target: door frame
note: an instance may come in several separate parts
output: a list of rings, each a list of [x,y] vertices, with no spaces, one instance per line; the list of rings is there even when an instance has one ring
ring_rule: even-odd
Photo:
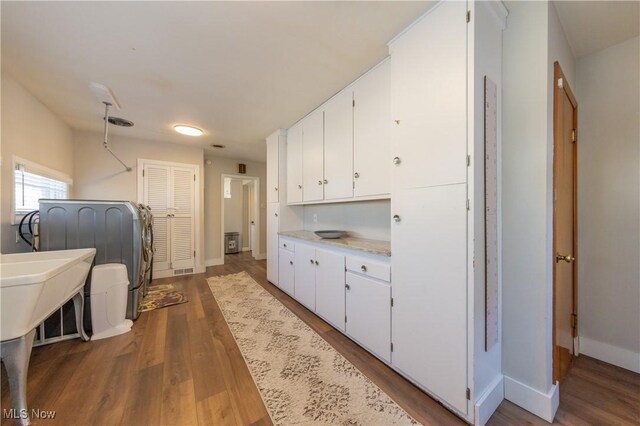
[[[170,167],[192,168],[195,175],[194,192],[194,249],[196,252],[194,259],[194,274],[204,272],[205,268],[203,264],[204,255],[201,251],[201,227],[201,194],[200,173],[201,167],[197,164],[173,162],[158,160],[138,158],[136,171],[137,177],[137,203],[144,203],[144,178],[143,173],[145,165],[158,165]],[[161,278],[173,276],[173,268],[165,271],[154,272],[154,278]]]
[[[260,216],[260,178],[255,176],[250,176],[238,174],[234,174],[222,173],[220,181],[220,230],[221,264],[224,265],[225,256],[224,231],[224,180],[227,178],[242,180],[253,180],[253,184],[254,188],[253,193],[253,215],[255,219],[255,243],[252,247],[252,255],[256,260],[260,260],[261,255],[260,238],[259,239],[261,225]]]
[[[559,382],[559,354],[556,343],[556,264],[555,257],[557,252],[556,241],[556,199],[555,195],[557,183],[557,154],[558,146],[557,142],[561,137],[561,127],[559,109],[561,96],[566,96],[572,104],[574,110],[573,117],[573,125],[576,130],[576,138],[573,162],[573,225],[574,229],[572,254],[575,259],[572,263],[572,313],[577,316],[577,261],[578,257],[577,248],[577,168],[577,140],[578,106],[576,99],[558,61],[554,61],[553,100],[553,189],[553,208],[552,219],[553,223],[552,260],[552,280],[553,288],[552,319],[553,367],[553,382]],[[576,326],[573,331],[574,347],[577,336],[577,319]]]

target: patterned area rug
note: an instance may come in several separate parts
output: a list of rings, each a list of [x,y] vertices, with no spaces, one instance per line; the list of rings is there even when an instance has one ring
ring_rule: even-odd
[[[182,303],[188,302],[188,299],[184,293],[174,284],[161,284],[148,287],[148,291],[141,304],[140,312],[148,311]]]
[[[310,424],[319,425],[378,425],[417,424],[414,420],[387,395],[306,324],[257,283],[245,272],[208,278],[209,286],[234,336],[274,423],[278,425]]]

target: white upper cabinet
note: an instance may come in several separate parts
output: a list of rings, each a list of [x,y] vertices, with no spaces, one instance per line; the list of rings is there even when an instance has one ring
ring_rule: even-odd
[[[325,104],[324,111],[324,200],[330,200],[353,198],[353,94],[351,88],[346,88]]]
[[[303,134],[302,123],[298,123],[289,129],[287,136],[286,169],[287,203],[299,203],[303,201],[303,158],[302,154]]]
[[[303,189],[303,202],[316,201],[320,201],[324,199],[324,115],[322,109],[318,109],[302,121],[303,136],[302,141]]]
[[[277,132],[267,138],[266,142],[267,148],[267,194],[267,203],[275,203],[279,202],[279,133]]]
[[[387,59],[356,82],[353,88],[354,103],[353,128],[354,194],[356,198],[389,194],[391,190],[391,167],[392,163],[391,148],[391,130],[390,89],[390,60]]]
[[[402,188],[425,187],[466,182],[467,128],[467,99],[466,95],[467,81],[467,25],[464,19],[467,8],[466,2],[441,2],[430,13],[390,45],[391,61],[391,93],[393,156],[397,158],[395,168],[395,184]]]

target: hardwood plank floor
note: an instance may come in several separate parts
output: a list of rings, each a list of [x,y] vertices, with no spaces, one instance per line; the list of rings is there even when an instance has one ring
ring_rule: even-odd
[[[246,271],[261,285],[304,321],[381,388],[417,420],[423,424],[446,425],[464,424],[461,420],[266,280],[266,261],[253,261],[248,253],[226,256],[226,265],[207,268],[206,274],[160,280],[156,283],[179,282],[189,297],[189,303],[142,313],[131,333],[104,340],[86,343],[76,340],[34,348],[28,378],[28,397],[30,408],[57,411],[54,420],[33,420],[33,424],[44,424],[201,425],[253,425],[272,424],[242,356],[206,283],[206,277]],[[586,357],[580,356],[562,386],[556,423],[565,425],[588,424],[640,424],[640,375]],[[505,400],[489,422],[493,425],[548,423]],[[1,408],[10,408],[6,374],[2,368],[2,389]],[[1,424],[11,424],[4,417]]]

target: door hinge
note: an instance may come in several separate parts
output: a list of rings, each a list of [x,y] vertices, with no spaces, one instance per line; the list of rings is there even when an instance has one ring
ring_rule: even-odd
[[[467,166],[468,168],[471,164],[471,156],[469,155],[467,155],[466,162],[467,162]]]
[[[577,314],[573,314],[572,312],[571,317],[571,326],[573,329],[577,328]]]
[[[575,143],[577,140],[577,133],[576,129],[572,129],[571,136],[571,141]]]
[[[145,174],[145,170],[143,168],[142,173],[143,178]]]
[[[194,183],[196,180],[196,176],[194,173]]]
[[[391,307],[395,306],[394,305],[394,300],[392,296],[390,303]]]
[[[467,388],[466,391],[466,399],[469,400],[471,399],[471,393],[470,388]]]
[[[471,19],[471,13],[469,9],[466,13],[466,22],[469,23]]]
[[[352,102],[352,106],[355,107],[356,102],[355,104],[355,98]]]
[[[353,189],[355,189],[355,181],[352,182],[353,185]]]
[[[466,208],[468,212],[470,209],[470,201],[468,198],[466,202]]]
[[[345,324],[347,321],[347,317],[345,314]]]
[[[196,251],[194,251],[193,253],[194,259],[196,256]]]
[[[394,346],[392,341],[390,344],[390,351],[393,352],[394,350]]]

